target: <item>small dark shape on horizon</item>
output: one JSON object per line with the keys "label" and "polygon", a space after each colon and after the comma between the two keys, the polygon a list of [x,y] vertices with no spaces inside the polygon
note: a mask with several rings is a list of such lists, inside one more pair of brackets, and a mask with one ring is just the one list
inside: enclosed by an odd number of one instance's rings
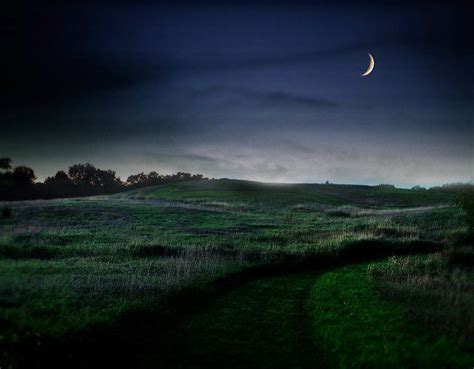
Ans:
{"label": "small dark shape on horizon", "polygon": [[6,207],[5,205],[2,210],[2,214],[3,218],[10,218],[12,213],[12,211],[10,207]]}

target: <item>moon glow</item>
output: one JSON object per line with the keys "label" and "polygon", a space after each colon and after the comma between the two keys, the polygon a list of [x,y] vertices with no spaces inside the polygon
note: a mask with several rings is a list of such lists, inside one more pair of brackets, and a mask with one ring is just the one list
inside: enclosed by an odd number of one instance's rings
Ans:
{"label": "moon glow", "polygon": [[370,74],[373,70],[375,65],[375,61],[373,57],[370,53],[368,53],[369,57],[369,64],[368,69],[360,76],[366,76]]}

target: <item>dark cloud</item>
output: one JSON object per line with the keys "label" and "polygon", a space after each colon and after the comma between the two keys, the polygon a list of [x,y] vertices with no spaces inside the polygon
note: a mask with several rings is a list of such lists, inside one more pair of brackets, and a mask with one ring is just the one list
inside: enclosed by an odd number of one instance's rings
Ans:
{"label": "dark cloud", "polygon": [[151,67],[144,65],[121,65],[106,63],[100,63],[81,58],[76,60],[59,60],[55,63],[41,64],[20,63],[13,66],[3,66],[4,77],[2,83],[2,89],[5,97],[1,104],[10,109],[61,103],[71,99],[87,97],[92,98],[96,95],[113,90],[128,88],[151,79],[160,79],[160,67]]}
{"label": "dark cloud", "polygon": [[[192,71],[197,73],[255,69],[296,67],[300,64],[314,63],[358,52],[402,45],[414,52],[441,47],[441,55],[447,55],[455,49],[457,55],[470,52],[469,36],[473,30],[467,12],[453,6],[448,8],[433,4],[427,8],[426,2],[387,2],[385,13],[392,12],[397,16],[388,20],[394,25],[378,33],[378,26],[373,27],[373,37],[363,41],[339,40],[329,47],[316,46],[314,50],[290,51],[283,49],[277,52],[261,50],[257,53],[241,53],[217,56],[207,51],[205,57],[197,57],[187,49],[192,45],[186,44],[177,54],[161,55],[162,48],[183,37],[178,26],[176,34],[162,34],[158,25],[162,8],[172,8],[172,1],[114,1],[66,2],[48,1],[40,4],[33,2],[28,6],[17,6],[6,12],[6,21],[1,25],[5,35],[4,44],[5,55],[0,62],[2,74],[2,106],[10,108],[61,102],[73,98],[84,98],[91,94],[132,87],[146,81],[153,81]],[[338,2],[338,6],[329,7],[323,2],[299,1],[257,1],[251,6],[262,7],[275,6],[273,10],[266,8],[269,12],[306,7],[311,10],[341,8],[334,14],[337,26],[339,17],[357,6],[346,1]],[[206,6],[215,9],[223,9],[224,14],[232,14],[232,10],[246,11],[252,2],[216,1],[205,1]],[[205,43],[206,39],[199,39],[213,30],[211,21],[202,23],[201,17],[213,19],[212,13],[196,13],[198,38],[194,39],[189,35],[189,40]],[[282,102],[317,106],[317,102],[295,99],[282,93],[267,97],[266,101]],[[457,60],[453,55],[452,59],[444,62],[447,71],[463,75],[462,82],[467,78],[472,82],[473,74],[456,66]],[[196,11],[197,5],[183,0],[182,5],[192,16]],[[174,10],[170,13],[176,20],[176,25],[183,21],[182,12]],[[406,8],[406,27],[398,27],[397,17],[401,17]],[[109,41],[121,45],[115,53],[107,51]],[[451,83],[454,87],[466,90],[465,84],[456,81]],[[359,20],[360,24],[370,24],[368,16]],[[318,38],[310,28],[307,37]],[[362,1],[360,7],[369,6],[369,2]],[[156,19],[142,15],[147,14],[156,14]],[[327,33],[334,33],[334,27]],[[258,27],[253,25],[258,33]]]}
{"label": "dark cloud", "polygon": [[297,95],[289,93],[282,91],[275,91],[273,92],[263,93],[249,92],[246,96],[250,99],[254,99],[258,101],[263,105],[278,106],[284,105],[292,107],[321,108],[331,108],[339,106],[339,104],[335,102],[320,98],[319,99]]}
{"label": "dark cloud", "polygon": [[19,2],[5,9],[5,20],[0,27],[4,36],[2,48],[4,53],[0,61],[2,99],[0,106],[9,110],[22,109],[38,106],[61,104],[66,101],[85,97],[90,100],[96,95],[115,90],[127,88],[153,79],[158,80],[164,76],[163,67],[158,60],[144,60],[137,57],[126,60],[119,60],[104,53],[100,53],[90,47],[104,37],[107,30],[97,24],[95,11],[100,8],[100,4],[70,4],[58,2],[34,2],[30,4]]}
{"label": "dark cloud", "polygon": [[[244,100],[249,103],[267,107],[275,107],[310,108],[314,109],[325,108],[331,108],[338,107],[340,103],[321,98],[315,98],[291,93],[284,91],[259,91],[236,87],[216,86],[212,86],[205,89],[197,90],[192,93],[192,97],[195,99],[212,99],[218,96],[224,96],[237,97]],[[230,99],[228,104],[235,104],[234,100]]]}

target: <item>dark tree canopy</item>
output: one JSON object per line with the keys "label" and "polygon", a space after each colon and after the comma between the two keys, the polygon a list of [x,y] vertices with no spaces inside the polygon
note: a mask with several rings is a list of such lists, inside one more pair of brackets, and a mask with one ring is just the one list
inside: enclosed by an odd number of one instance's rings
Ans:
{"label": "dark tree canopy", "polygon": [[133,186],[145,183],[148,179],[148,175],[147,175],[142,172],[139,173],[134,175],[130,175],[127,179],[126,183]]}
{"label": "dark tree canopy", "polygon": [[5,170],[10,170],[11,168],[11,164],[12,160],[9,158],[0,158],[0,169]]}
{"label": "dark tree canopy", "polygon": [[200,174],[193,175],[193,174],[183,172],[179,172],[175,174],[167,175],[161,175],[155,171],[151,171],[150,173],[146,174],[142,172],[134,175],[132,175],[127,178],[126,185],[132,187],[141,187],[150,186],[173,182],[179,181],[194,180],[204,179],[204,176]]}
{"label": "dark tree canopy", "polygon": [[[0,200],[12,200],[42,198],[53,198],[85,196],[114,193],[128,189],[181,181],[203,179],[203,175],[199,174],[195,175],[183,172],[169,175],[163,175],[153,171],[147,174],[143,172],[129,176],[126,182],[122,182],[114,170],[102,170],[89,163],[72,165],[67,172],[60,170],[53,176],[47,177],[43,183],[35,183],[36,177],[33,169],[23,166],[18,166],[12,171],[0,172]],[[1,169],[10,168],[11,159],[4,158],[0,159]]]}
{"label": "dark tree canopy", "polygon": [[67,173],[61,170],[62,171],[58,171],[54,177],[47,177],[44,182],[45,185],[55,185],[60,184],[71,183],[72,185],[72,182]]}
{"label": "dark tree canopy", "polygon": [[44,184],[45,188],[45,192],[50,193],[52,197],[64,197],[71,196],[75,191],[74,184],[68,175],[65,171],[58,171],[54,177],[49,177],[45,179]]}
{"label": "dark tree canopy", "polygon": [[117,178],[115,171],[109,170],[102,170],[89,163],[84,164],[78,164],[74,165],[69,168],[68,175],[72,182],[77,188],[86,193],[91,192],[107,193],[120,190],[123,184],[118,176]]}
{"label": "dark tree canopy", "polygon": [[4,172],[0,171],[0,200],[13,200],[33,197],[36,190],[35,183],[36,177],[33,169],[25,166],[17,166],[10,172],[12,159],[6,158],[0,158],[0,168]]}
{"label": "dark tree canopy", "polygon": [[16,185],[20,186],[33,185],[36,178],[34,171],[30,168],[25,166],[19,166],[14,169],[13,174],[13,179]]}

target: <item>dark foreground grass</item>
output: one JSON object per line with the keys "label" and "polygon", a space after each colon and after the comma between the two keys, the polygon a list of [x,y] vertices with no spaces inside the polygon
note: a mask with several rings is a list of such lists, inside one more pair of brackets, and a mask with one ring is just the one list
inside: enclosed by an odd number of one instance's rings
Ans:
{"label": "dark foreground grass", "polygon": [[436,333],[421,321],[413,320],[407,309],[396,303],[385,300],[377,292],[367,273],[367,264],[324,270],[318,274],[310,273],[265,277],[245,284],[218,298],[211,304],[183,320],[167,333],[159,349],[144,358],[143,367],[184,368],[388,368],[468,368],[474,360],[474,354],[460,347],[454,339]]}
{"label": "dark foreground grass", "polygon": [[166,349],[147,359],[147,364],[157,361],[159,367],[168,368],[286,368],[318,367],[319,354],[309,339],[307,332],[307,316],[303,306],[315,276],[308,274],[266,278],[254,281],[234,290],[222,297],[204,311],[183,322],[169,339]]}

